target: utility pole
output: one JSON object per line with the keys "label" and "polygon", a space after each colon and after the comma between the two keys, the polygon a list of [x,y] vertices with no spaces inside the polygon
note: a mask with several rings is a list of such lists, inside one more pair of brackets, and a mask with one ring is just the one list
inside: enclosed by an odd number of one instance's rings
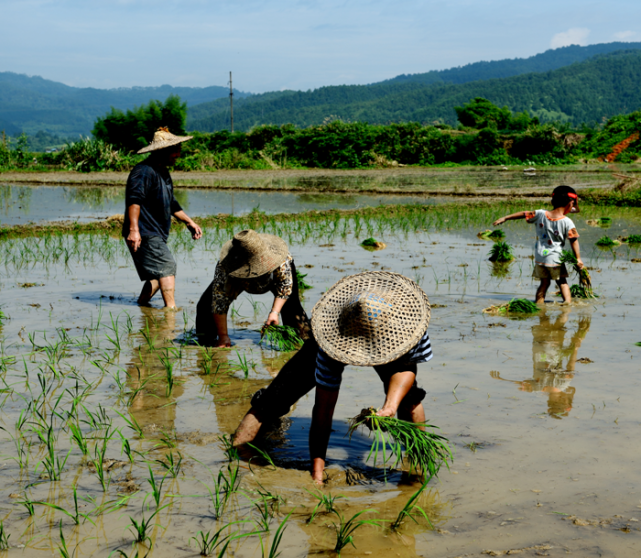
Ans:
{"label": "utility pole", "polygon": [[230,70],[230,78],[229,82],[230,86],[230,91],[229,95],[230,101],[230,111],[231,117],[230,121],[231,125],[231,132],[232,134],[234,130],[233,119],[233,96],[232,77],[232,73]]}

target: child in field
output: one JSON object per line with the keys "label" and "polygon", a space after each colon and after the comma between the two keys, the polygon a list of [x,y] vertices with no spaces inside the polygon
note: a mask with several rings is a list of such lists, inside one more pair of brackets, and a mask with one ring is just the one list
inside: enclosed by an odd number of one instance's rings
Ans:
{"label": "child in field", "polygon": [[552,199],[553,211],[541,210],[525,211],[509,215],[498,219],[493,223],[496,227],[508,220],[523,219],[536,226],[537,240],[535,247],[535,264],[533,276],[541,281],[536,293],[536,303],[541,304],[545,302],[545,296],[552,280],[555,280],[560,289],[564,302],[571,303],[571,295],[569,286],[567,282],[568,273],[565,265],[560,263],[560,258],[567,239],[576,257],[579,268],[585,267],[580,257],[578,234],[574,224],[566,215],[571,212],[578,213],[578,197],[574,189],[568,186],[559,186],[553,190]]}

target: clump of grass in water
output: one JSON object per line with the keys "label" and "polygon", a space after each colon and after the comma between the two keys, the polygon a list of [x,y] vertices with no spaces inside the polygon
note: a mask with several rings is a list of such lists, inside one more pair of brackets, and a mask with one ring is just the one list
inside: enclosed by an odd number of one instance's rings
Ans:
{"label": "clump of grass in water", "polygon": [[418,521],[414,515],[421,515],[433,529],[433,525],[424,509],[417,504],[418,500],[427,487],[432,477],[430,476],[425,480],[423,484],[416,493],[412,495],[404,507],[399,513],[395,521],[390,525],[391,529],[395,531],[399,529],[405,518],[409,518],[418,525]]}
{"label": "clump of grass in water", "polygon": [[501,241],[497,241],[492,247],[489,253],[489,261],[494,262],[509,262],[515,259],[513,254],[511,246],[506,242]]}
{"label": "clump of grass in water", "polygon": [[297,269],[296,271],[296,279],[298,287],[298,290],[301,291],[307,290],[313,288],[312,285],[308,284],[305,280],[305,278],[309,274],[301,274]]}
{"label": "clump of grass in water", "polygon": [[628,236],[627,241],[629,243],[635,244],[640,243],[641,243],[641,235],[635,234],[637,235],[632,235]]}
{"label": "clump of grass in water", "polygon": [[525,299],[512,299],[510,302],[499,306],[491,306],[483,310],[484,313],[493,314],[533,314],[539,312],[540,308],[532,301]]}
{"label": "clump of grass in water", "polygon": [[486,239],[498,241],[504,239],[506,235],[504,231],[499,229],[493,231],[491,230],[480,231],[477,235],[478,238],[486,240]]}
{"label": "clump of grass in water", "polygon": [[303,345],[303,340],[300,338],[296,329],[290,326],[270,325],[263,329],[260,343],[265,342],[267,347],[279,351],[292,351],[297,350]]}
{"label": "clump of grass in water", "polygon": [[386,244],[380,241],[378,241],[372,237],[371,237],[362,241],[360,245],[364,248],[371,250],[379,250],[385,248]]}
{"label": "clump of grass in water", "polygon": [[621,243],[620,241],[612,239],[608,236],[606,235],[597,240],[595,244],[598,246],[605,247],[611,247],[620,245]]}
{"label": "clump of grass in water", "polygon": [[[386,451],[388,446],[394,457],[394,467],[406,459],[412,472],[421,473],[424,477],[437,475],[441,465],[448,462],[454,460],[451,450],[447,444],[447,438],[421,428],[438,428],[426,423],[413,423],[393,417],[387,417],[377,416],[375,408],[368,408],[363,410],[349,421],[349,432],[350,437],[359,426],[366,425],[374,435],[374,439],[366,461],[373,455],[375,466],[380,452],[384,465],[387,460]],[[385,441],[385,433],[390,434],[391,440]]]}

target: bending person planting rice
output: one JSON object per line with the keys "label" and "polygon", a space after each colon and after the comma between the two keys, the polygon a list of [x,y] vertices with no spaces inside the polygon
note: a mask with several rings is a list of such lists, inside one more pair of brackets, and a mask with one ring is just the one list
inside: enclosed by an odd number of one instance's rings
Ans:
{"label": "bending person planting rice", "polygon": [[326,457],[335,406],[338,398],[343,370],[346,365],[373,366],[383,384],[386,397],[383,407],[375,413],[382,417],[393,417],[398,413],[399,418],[414,423],[425,423],[425,415],[422,401],[427,393],[416,382],[417,364],[432,359],[432,349],[427,329],[430,317],[430,305],[426,294],[414,281],[399,274],[387,272],[366,272],[344,278],[327,291],[313,309],[312,328],[319,347],[315,371],[316,395],[309,438],[310,455],[312,463],[312,478],[318,483],[323,482]]}
{"label": "bending person planting rice", "polygon": [[122,234],[131,253],[140,280],[145,282],[138,299],[139,304],[146,305],[160,288],[166,308],[175,308],[175,287],[176,263],[167,245],[172,216],[184,223],[190,231],[194,240],[199,239],[202,235],[201,228],[184,212],[174,196],[172,179],[167,168],[173,165],[181,153],[181,143],[190,140],[193,136],[176,136],[163,127],[158,129],[149,145],[137,153],[152,153],[148,158],[134,167],[128,178],[126,188],[126,208]]}

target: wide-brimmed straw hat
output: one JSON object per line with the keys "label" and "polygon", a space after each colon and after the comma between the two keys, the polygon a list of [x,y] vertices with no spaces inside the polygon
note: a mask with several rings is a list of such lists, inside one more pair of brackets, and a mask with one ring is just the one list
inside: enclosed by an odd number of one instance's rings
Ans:
{"label": "wide-brimmed straw hat", "polygon": [[220,255],[220,263],[230,276],[241,278],[255,278],[273,271],[286,261],[289,252],[287,244],[280,238],[274,235],[259,233],[250,229],[241,231],[234,236],[232,240],[223,245]]}
{"label": "wide-brimmed straw hat", "polygon": [[426,332],[430,317],[430,307],[427,295],[413,280],[397,273],[375,271],[361,273],[343,278],[328,290],[313,308],[311,321],[313,334],[320,348],[332,358],[346,364],[361,366],[373,366],[385,364],[401,357],[414,347]]}
{"label": "wide-brimmed straw hat", "polygon": [[168,127],[160,127],[154,134],[152,142],[147,146],[139,150],[137,153],[141,154],[166,148],[189,140],[193,138],[193,136],[177,136],[168,131]]}

